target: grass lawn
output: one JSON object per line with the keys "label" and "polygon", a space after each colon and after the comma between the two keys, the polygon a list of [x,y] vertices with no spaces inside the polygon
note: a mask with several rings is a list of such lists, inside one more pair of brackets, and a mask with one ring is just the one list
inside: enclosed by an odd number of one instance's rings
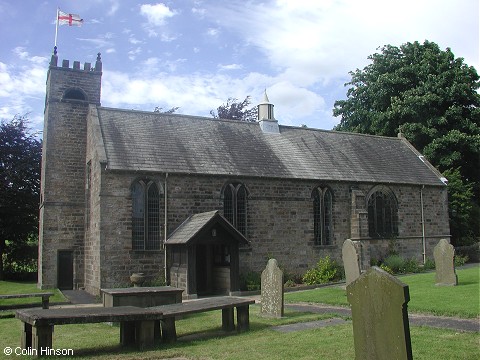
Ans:
{"label": "grass lawn", "polygon": [[[479,284],[480,266],[476,266],[468,268],[462,269],[457,269],[458,285],[452,287],[435,285],[435,272],[410,275],[398,278],[409,286],[410,298],[408,305],[408,312],[430,313],[435,315],[456,316],[466,318],[474,318],[480,316],[479,296]],[[329,286],[311,290],[289,293],[285,294],[285,301],[290,303],[295,302],[318,303],[344,306],[348,306],[346,292],[339,286]]]}
{"label": "grass lawn", "polygon": [[[48,292],[53,292],[54,296],[50,297],[50,303],[63,302],[67,301],[58,289],[38,289],[35,282],[24,282],[4,281],[0,281],[0,294],[18,294],[25,293]],[[41,298],[21,298],[17,299],[0,299],[0,307],[3,306],[15,304],[31,304],[36,306],[41,304]]]}
{"label": "grass lawn", "polygon": [[[354,358],[353,332],[351,322],[339,325],[286,333],[274,331],[272,326],[323,319],[335,316],[294,312],[286,309],[284,318],[278,319],[263,318],[259,316],[259,305],[250,306],[250,331],[240,334],[234,332],[229,335],[221,332],[221,311],[216,311],[189,316],[176,322],[179,341],[174,344],[158,344],[155,348],[141,352],[132,348],[120,348],[119,343],[119,327],[106,324],[89,324],[56,326],[53,336],[53,348],[58,349],[73,349],[74,359],[166,359],[170,358],[195,359],[223,359],[240,360],[252,358],[256,360],[309,359],[333,360]],[[434,282],[434,273],[403,276],[399,278],[409,285],[411,298],[408,311],[430,312],[468,317],[478,317],[479,309],[479,266],[457,270],[459,285],[455,287],[435,287]],[[414,359],[436,360],[441,359],[477,359],[480,352],[480,334],[424,327],[410,326],[413,355]],[[331,286],[313,290],[284,294],[288,303],[297,301],[341,305],[347,305],[345,291],[338,287]],[[21,322],[13,318],[0,318],[0,359],[12,358],[4,356],[3,351],[6,347],[17,348],[20,344]],[[0,282],[0,293],[9,293],[39,291],[34,284],[21,284]],[[24,360],[30,356],[22,356]]]}
{"label": "grass lawn", "polygon": [[[103,324],[65,325],[55,327],[53,347],[57,349],[73,349],[75,359],[157,359],[178,357],[189,359],[227,359],[236,360],[253,359],[257,360],[306,359],[320,359],[325,360],[354,359],[352,324],[348,323],[330,327],[284,333],[274,331],[270,326],[296,322],[309,321],[329,317],[325,315],[308,314],[287,311],[283,319],[266,319],[259,316],[259,306],[251,306],[250,331],[242,334],[233,333],[227,336],[219,331],[221,327],[221,311],[200,314],[177,321],[178,343],[166,345],[160,344],[153,349],[141,352],[134,349],[123,349],[118,345],[120,328]],[[480,335],[472,333],[460,333],[453,331],[421,327],[411,327],[413,355],[414,359],[473,359],[478,358]],[[15,347],[20,343],[20,321],[16,319],[0,319],[0,347],[3,351],[6,346]],[[29,356],[22,356],[24,360]]]}

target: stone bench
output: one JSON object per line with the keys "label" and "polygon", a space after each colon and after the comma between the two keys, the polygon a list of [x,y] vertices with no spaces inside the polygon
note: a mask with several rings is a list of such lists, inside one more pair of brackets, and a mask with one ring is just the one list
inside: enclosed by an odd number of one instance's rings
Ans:
{"label": "stone bench", "polygon": [[181,303],[158,306],[149,308],[157,310],[163,313],[161,323],[162,341],[167,342],[172,342],[177,340],[175,322],[176,317],[191,314],[216,310],[222,310],[222,329],[225,331],[231,331],[235,329],[234,318],[234,308],[237,308],[237,331],[242,332],[249,329],[249,305],[254,304],[254,300],[239,297],[223,296],[190,301]]}
{"label": "stone bench", "polygon": [[36,293],[15,294],[0,294],[0,300],[3,299],[25,298],[36,297],[41,297],[42,299],[42,308],[44,309],[48,309],[49,307],[49,298],[54,295],[52,292],[40,292]]}
{"label": "stone bench", "polygon": [[108,307],[103,307],[69,308],[45,309],[28,309],[16,311],[16,317],[23,322],[21,342],[22,349],[32,349],[32,354],[38,356],[47,355],[44,353],[48,349],[52,348],[52,337],[54,325],[97,323],[106,322],[120,322],[120,342],[123,346],[134,345],[141,349],[154,345],[154,326],[155,322],[163,318],[161,311],[154,309],[147,309],[130,306]]}

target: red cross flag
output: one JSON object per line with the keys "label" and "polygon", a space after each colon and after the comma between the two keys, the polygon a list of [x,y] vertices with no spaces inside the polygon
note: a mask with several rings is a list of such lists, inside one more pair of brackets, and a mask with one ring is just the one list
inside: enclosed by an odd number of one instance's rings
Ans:
{"label": "red cross flag", "polygon": [[63,12],[59,10],[58,12],[58,16],[57,20],[59,25],[77,26],[81,26],[83,24],[83,20],[79,15],[75,14],[70,14]]}

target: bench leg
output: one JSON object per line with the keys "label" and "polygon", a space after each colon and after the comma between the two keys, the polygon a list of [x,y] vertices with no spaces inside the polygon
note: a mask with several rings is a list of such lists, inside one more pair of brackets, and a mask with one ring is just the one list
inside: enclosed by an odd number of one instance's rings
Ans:
{"label": "bench leg", "polygon": [[139,349],[144,349],[148,347],[152,347],[154,344],[154,336],[155,320],[147,320],[143,321],[136,321],[136,332],[135,336],[136,344]]}
{"label": "bench leg", "polygon": [[49,307],[49,296],[42,296],[42,308],[44,309],[48,309]]}
{"label": "bench leg", "polygon": [[222,309],[222,329],[225,331],[232,331],[235,329],[234,320],[234,309],[232,308],[224,308],[226,309]]}
{"label": "bench leg", "polygon": [[172,318],[168,318],[161,320],[162,330],[162,340],[163,342],[168,343],[175,342],[177,338],[176,336],[175,317],[170,317]]}
{"label": "bench leg", "polygon": [[237,307],[237,332],[241,332],[249,330],[249,306],[247,305],[245,306],[241,306]]}
{"label": "bench leg", "polygon": [[122,346],[131,346],[135,344],[135,321],[123,321],[121,322],[120,323],[120,342]]}
{"label": "bench leg", "polygon": [[22,327],[21,344],[21,348],[24,349],[32,348],[32,327],[30,324],[22,322]]}
{"label": "bench leg", "polygon": [[37,351],[37,356],[40,356],[42,353],[42,348],[44,351],[48,348],[52,348],[52,337],[54,325],[45,325],[43,326],[32,326],[32,349]]}

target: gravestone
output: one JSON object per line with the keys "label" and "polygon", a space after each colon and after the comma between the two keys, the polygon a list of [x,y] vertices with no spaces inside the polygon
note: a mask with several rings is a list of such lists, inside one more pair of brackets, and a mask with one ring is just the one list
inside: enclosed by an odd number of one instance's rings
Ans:
{"label": "gravestone", "polygon": [[270,259],[261,275],[261,315],[280,318],[284,313],[284,301],[283,272],[278,266],[276,259]]}
{"label": "gravestone", "polygon": [[342,250],[342,255],[343,265],[345,270],[346,280],[346,285],[348,285],[359,277],[361,273],[358,253],[353,240],[348,239],[343,243]]}
{"label": "gravestone", "polygon": [[455,286],[458,284],[458,279],[455,271],[454,262],[454,247],[445,239],[441,239],[434,249],[434,256],[436,272],[435,281],[436,285]]}
{"label": "gravestone", "polygon": [[412,352],[407,308],[407,304],[410,299],[408,286],[386,272],[377,267],[373,267],[356,280],[347,286],[347,297],[352,309],[352,316],[355,352],[355,359],[383,360],[388,359],[412,359]]}

